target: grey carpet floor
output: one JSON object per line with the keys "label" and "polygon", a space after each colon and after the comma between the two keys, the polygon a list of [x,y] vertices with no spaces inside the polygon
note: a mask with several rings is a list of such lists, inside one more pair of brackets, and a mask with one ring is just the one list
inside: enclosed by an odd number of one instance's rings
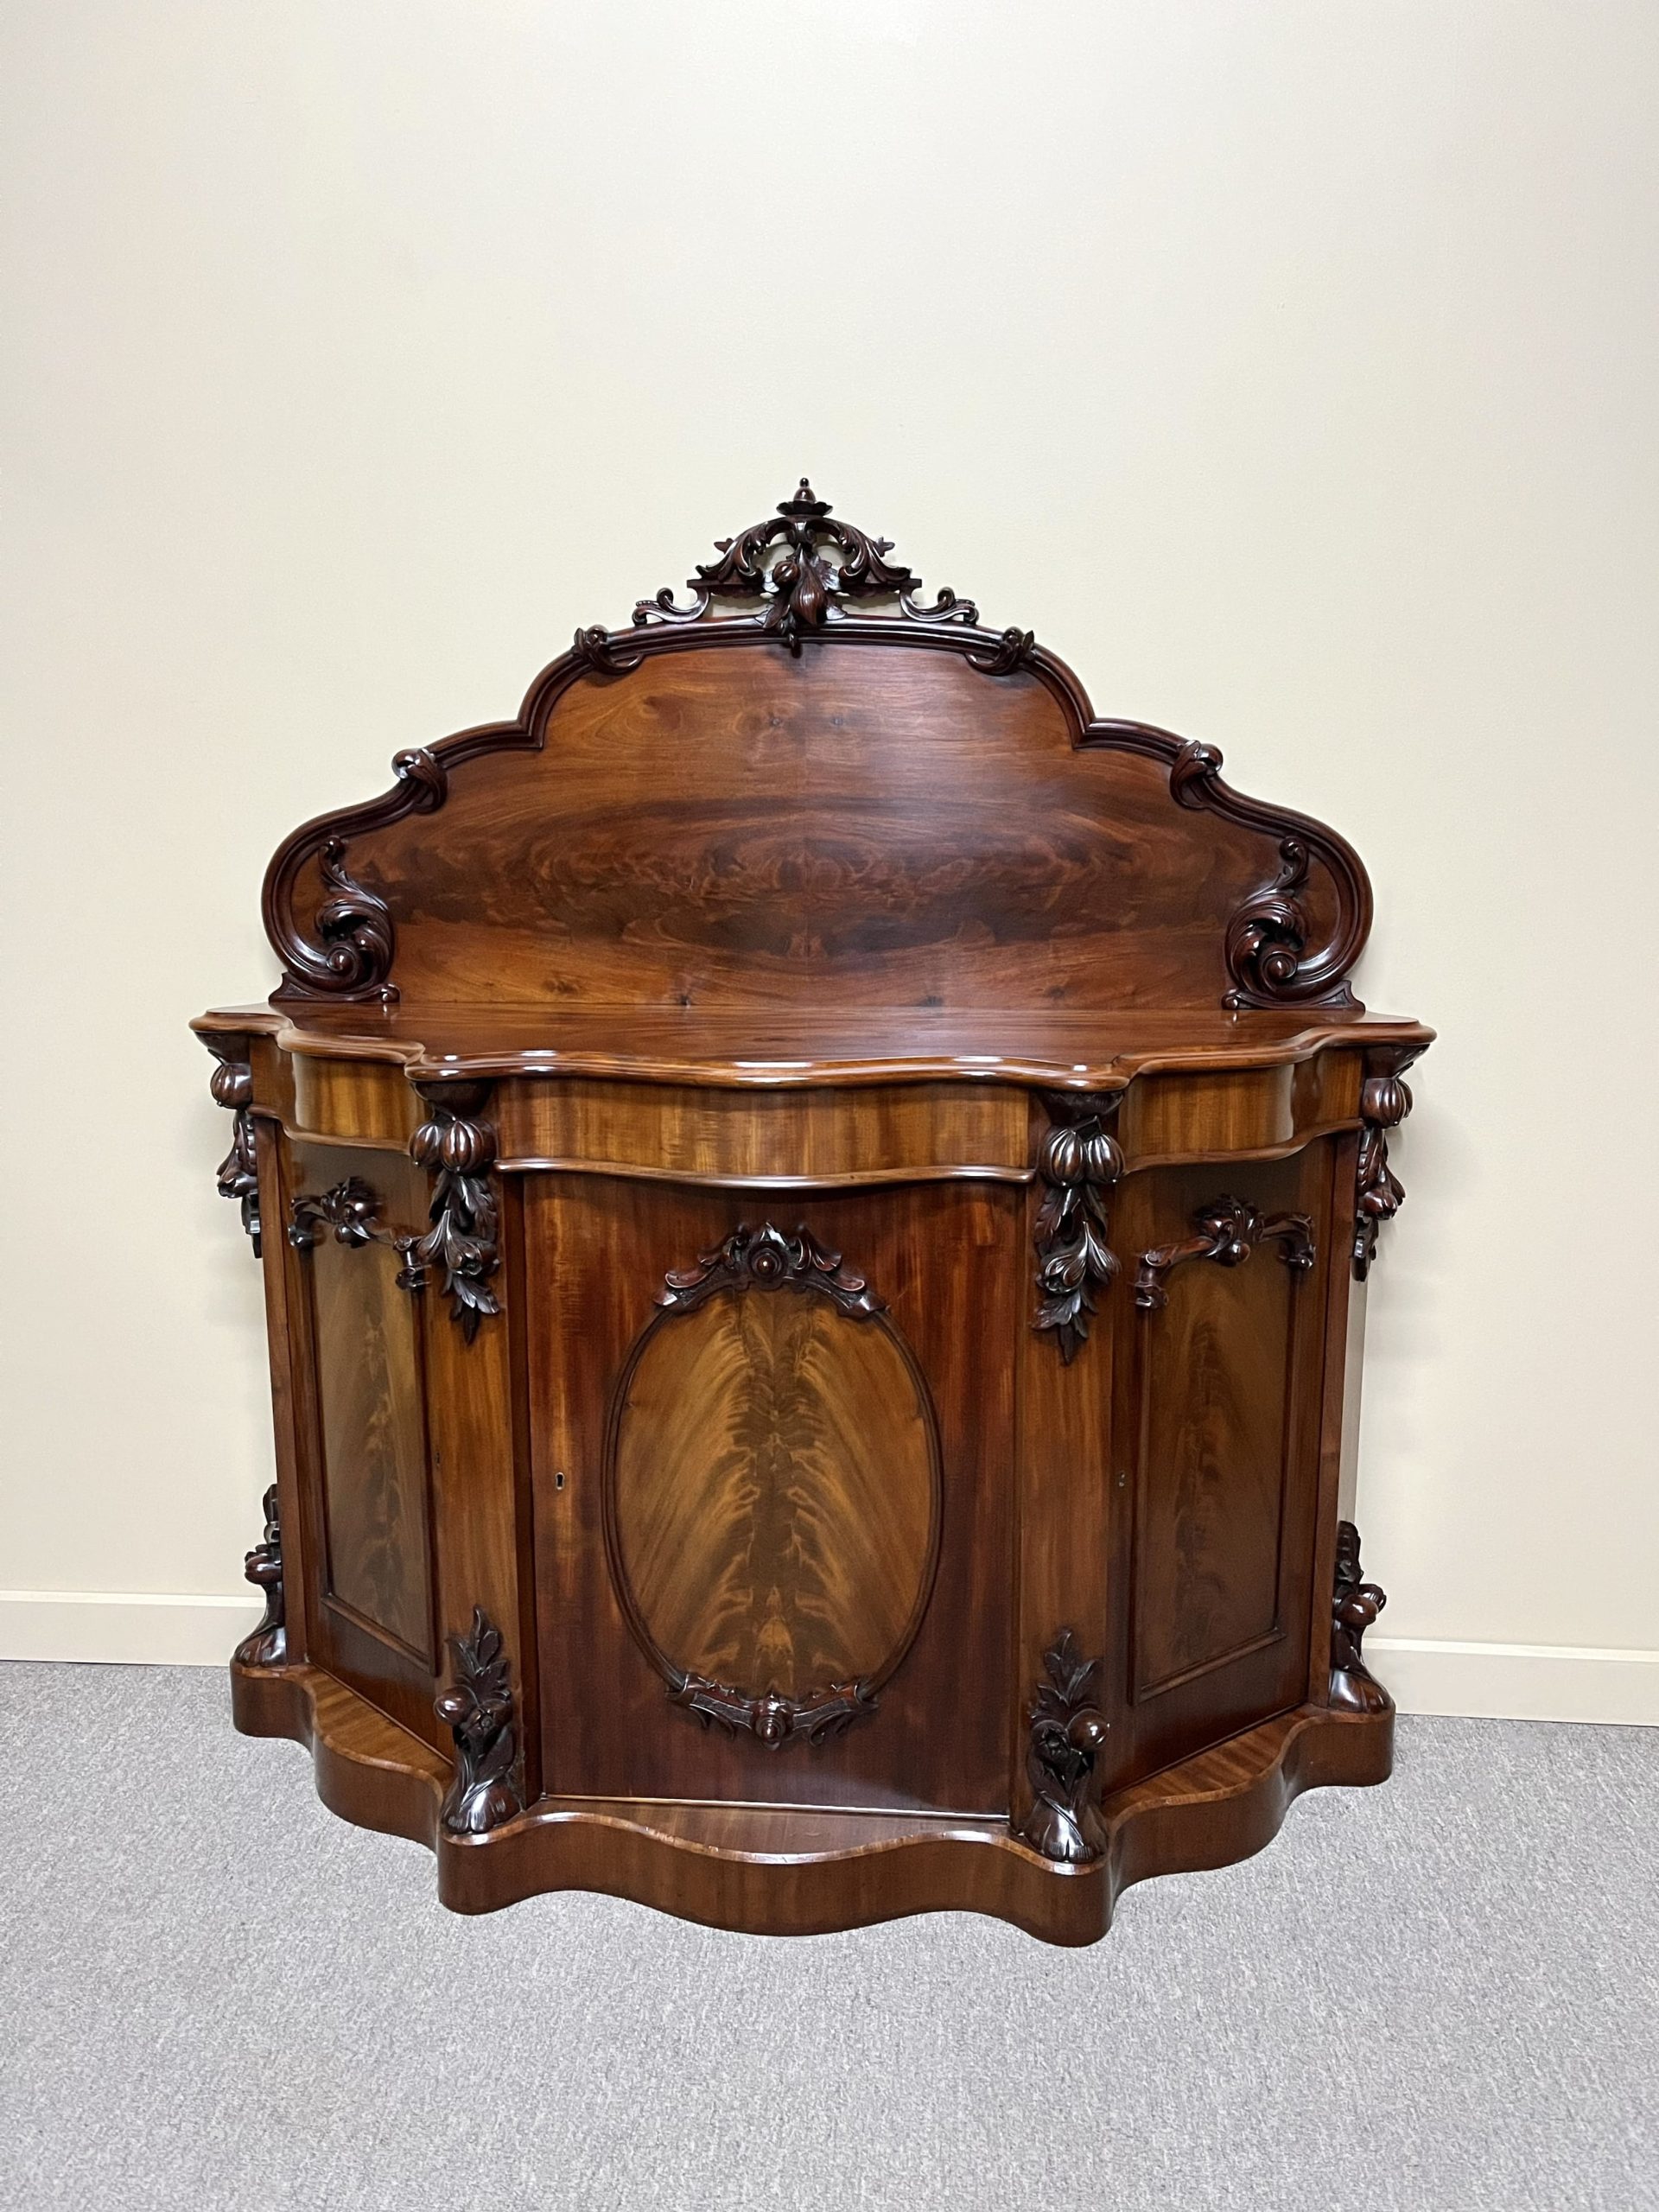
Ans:
{"label": "grey carpet floor", "polygon": [[410,2212],[563,2206],[718,2212],[835,2212],[860,2207],[1102,2212],[1644,2212],[1659,2205],[1659,1731],[1420,1719],[1402,1722],[1396,1778],[1381,1791],[1310,1794],[1262,1857],[1217,1874],[1172,1878],[1130,1891],[1109,1937],[1085,1953],[1055,1951],[996,1923],[957,1915],[799,1942],[714,1934],[591,1896],[547,1897],[476,1922],[442,1912],[424,1851],[338,1823],[317,1804],[302,1752],[232,1732],[222,1678],[204,1670],[0,1666],[4,1746],[0,2197],[9,2211]]}

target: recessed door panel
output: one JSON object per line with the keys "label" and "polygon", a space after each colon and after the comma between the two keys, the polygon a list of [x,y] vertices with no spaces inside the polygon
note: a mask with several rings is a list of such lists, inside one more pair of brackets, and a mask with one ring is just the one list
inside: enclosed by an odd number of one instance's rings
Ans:
{"label": "recessed door panel", "polygon": [[1281,1539],[1288,1467],[1287,1433],[1298,1281],[1288,1268],[1258,1251],[1241,1268],[1189,1265],[1169,1285],[1167,1307],[1141,1323],[1147,1335],[1133,1679],[1137,1697],[1153,1696],[1283,1633],[1278,1607]]}
{"label": "recessed door panel", "polygon": [[[314,1579],[313,1641],[316,1657],[343,1680],[383,1702],[406,1727],[435,1741],[430,1702],[437,1670],[425,1340],[430,1294],[403,1287],[399,1255],[381,1241],[340,1241],[329,1220],[315,1217],[292,1259],[301,1293],[296,1303],[309,1343],[302,1491]],[[404,1155],[391,1151],[308,1144],[294,1147],[288,1172],[288,1202],[325,1199],[349,1183],[372,1204],[375,1223],[391,1230],[419,1225],[426,1207],[426,1182]]]}
{"label": "recessed door panel", "polygon": [[430,1580],[427,1553],[427,1465],[418,1306],[410,1294],[396,1287],[398,1260],[383,1247],[348,1249],[326,1238],[313,1254],[329,1593],[336,1601],[423,1660],[430,1663]]}
{"label": "recessed door panel", "polygon": [[554,1795],[996,1813],[1007,1806],[1013,1370],[1005,1348],[1024,1320],[1020,1189],[955,1181],[850,1192],[715,1190],[607,1178],[525,1175],[526,1278],[536,1300],[529,1336],[544,1787]]}
{"label": "recessed door panel", "polygon": [[1288,1160],[1153,1170],[1127,1187],[1116,1223],[1125,1244],[1124,1357],[1115,1420],[1130,1510],[1119,1519],[1116,1605],[1124,1609],[1122,1740],[1116,1748],[1115,1781],[1148,1773],[1218,1738],[1300,1702],[1306,1692],[1309,1589],[1318,1468],[1317,1428],[1329,1236],[1331,1146],[1320,1143]]}

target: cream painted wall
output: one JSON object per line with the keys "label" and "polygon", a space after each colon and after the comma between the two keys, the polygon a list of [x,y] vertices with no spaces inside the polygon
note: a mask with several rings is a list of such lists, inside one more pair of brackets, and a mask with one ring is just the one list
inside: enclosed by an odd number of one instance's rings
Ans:
{"label": "cream painted wall", "polygon": [[612,620],[810,471],[823,494],[1002,621],[1033,622],[1111,710],[1219,743],[1238,783],[1324,815],[1358,842],[1380,892],[1363,995],[1440,1026],[1396,1157],[1411,1196],[1375,1276],[1360,1509],[1408,1704],[1659,1719],[1650,1611],[1659,1533],[1652,1418],[1655,781],[1659,15],[1648,0],[1141,0],[1021,8],[964,0],[712,0],[712,4],[14,0],[5,9],[7,761],[5,1416],[0,1629],[13,1652],[218,1659],[229,1643],[270,1455],[257,1274],[211,1176],[227,1137],[188,1016],[270,984],[256,897],[268,850],[298,817],[382,788],[391,751],[504,711],[579,621]]}

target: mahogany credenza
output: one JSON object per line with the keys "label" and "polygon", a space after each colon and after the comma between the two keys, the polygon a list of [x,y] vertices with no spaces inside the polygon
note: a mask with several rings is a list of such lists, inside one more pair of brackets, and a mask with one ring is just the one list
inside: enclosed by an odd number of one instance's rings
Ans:
{"label": "mahogany credenza", "polygon": [[920,582],[806,486],[616,631],[588,627],[534,683],[518,717],[397,754],[391,791],[289,836],[268,870],[264,917],[284,975],[270,1003],[199,1020],[234,1135],[220,1176],[264,1267],[277,1470],[248,1570],[266,1610],[231,1667],[237,1726],[309,1744],[321,1796],[343,1817],[431,1845],[444,1903],[474,1912],[561,1887],[600,1890],[744,1930],[808,1933],[939,1908],[985,1910],[1059,1943],[1098,1938],[1126,1883],[1255,1852],[1300,1788],[1386,1777],[1394,1712],[1361,1654],[1382,1592],[1363,1579],[1349,1503],[1365,1274],[1402,1193],[1388,1155],[1429,1029],[1363,1012],[1347,983],[1371,920],[1366,873],[1332,830],[1231,789],[1213,747],[1094,713],[1075,676],[1027,631],[986,629],[969,601]]}

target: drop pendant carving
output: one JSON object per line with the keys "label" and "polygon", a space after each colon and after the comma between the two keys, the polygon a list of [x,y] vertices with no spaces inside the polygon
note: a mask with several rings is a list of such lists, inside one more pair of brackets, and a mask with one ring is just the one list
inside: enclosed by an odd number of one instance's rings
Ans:
{"label": "drop pendant carving", "polygon": [[1380,1226],[1395,1217],[1406,1196],[1403,1185],[1390,1168],[1387,1132],[1399,1126],[1412,1110],[1413,1097],[1402,1075],[1418,1056],[1417,1051],[1382,1051],[1370,1055],[1370,1063],[1386,1062],[1383,1071],[1369,1074],[1362,1085],[1360,1100],[1361,1131],[1357,1167],[1355,1224],[1351,1258],[1355,1279],[1365,1281],[1376,1255]]}
{"label": "drop pendant carving", "polygon": [[1054,1122],[1043,1139],[1038,1169],[1045,1188],[1035,1229],[1039,1305],[1033,1328],[1052,1333],[1063,1363],[1068,1365],[1088,1338],[1090,1316],[1096,1310],[1095,1292],[1107,1287],[1118,1271],[1118,1262],[1109,1249],[1107,1194],[1121,1175],[1124,1158],[1111,1129],[1120,1103],[1120,1094],[1052,1093],[1044,1099]]}
{"label": "drop pendant carving", "polygon": [[1017,1830],[1022,1840],[1046,1858],[1067,1864],[1084,1864],[1099,1858],[1105,1847],[1105,1831],[1098,1811],[1096,1763],[1109,1726],[1096,1705],[1100,1661],[1080,1658],[1072,1629],[1063,1629],[1043,1655],[1047,1680],[1039,1683],[1027,1710],[1028,1733],[1026,1769],[1035,1802]]}
{"label": "drop pendant carving", "polygon": [[517,1749],[513,1703],[502,1637],[481,1607],[474,1606],[470,1633],[448,1638],[457,1679],[434,1701],[436,1716],[454,1734],[456,1770],[442,1808],[442,1826],[454,1834],[485,1835],[524,1810],[514,1773]]}
{"label": "drop pendant carving", "polygon": [[495,1132],[487,1122],[473,1119],[489,1095],[488,1084],[469,1083],[417,1086],[432,1113],[410,1140],[410,1153],[416,1164],[435,1176],[428,1229],[410,1241],[408,1264],[424,1281],[435,1269],[441,1276],[443,1294],[451,1300],[452,1317],[469,1344],[474,1339],[482,1319],[499,1314],[499,1303],[488,1283],[499,1262],[499,1214],[488,1172],[496,1156]]}
{"label": "drop pendant carving", "polygon": [[211,1077],[210,1089],[215,1103],[234,1114],[231,1148],[217,1169],[217,1187],[221,1198],[238,1203],[243,1230],[250,1238],[256,1258],[262,1253],[258,1173],[254,1124],[251,1109],[253,1093],[251,1066],[247,1060],[220,1056],[214,1046],[219,1061]]}
{"label": "drop pendant carving", "polygon": [[280,1667],[286,1659],[285,1605],[277,1489],[274,1483],[265,1491],[263,1503],[264,1522],[263,1540],[245,1555],[245,1577],[263,1593],[264,1615],[254,1630],[238,1645],[233,1656],[236,1663],[249,1667]]}
{"label": "drop pendant carving", "polygon": [[1393,1700],[1363,1662],[1363,1637],[1386,1605],[1386,1595],[1379,1586],[1362,1580],[1359,1534],[1355,1524],[1344,1520],[1338,1525],[1329,1693],[1332,1707],[1351,1712],[1373,1713],[1388,1710]]}

